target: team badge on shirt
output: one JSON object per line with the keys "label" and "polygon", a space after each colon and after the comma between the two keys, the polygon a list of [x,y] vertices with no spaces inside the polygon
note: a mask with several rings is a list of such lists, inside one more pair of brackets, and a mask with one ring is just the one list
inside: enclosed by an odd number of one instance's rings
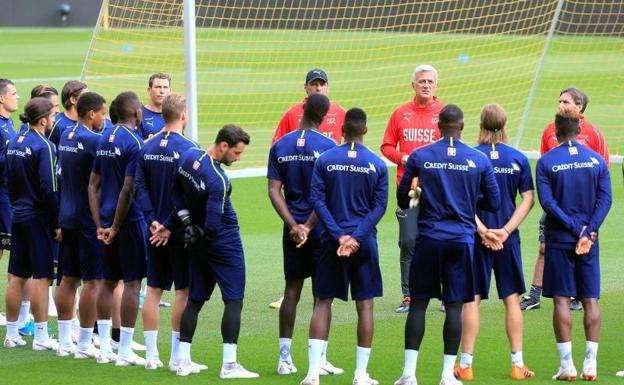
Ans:
{"label": "team badge on shirt", "polygon": [[72,130],[68,135],[68,139],[71,139],[69,140],[73,139],[74,133]]}
{"label": "team badge on shirt", "polygon": [[22,143],[24,139],[24,136],[20,136],[17,141],[18,143]]}
{"label": "team badge on shirt", "polygon": [[304,147],[305,145],[305,138],[299,138],[298,137],[296,146],[299,147]]}
{"label": "team badge on shirt", "polygon": [[114,141],[115,136],[114,135],[110,135],[109,138],[109,143],[113,143]]}
{"label": "team badge on shirt", "polygon": [[490,151],[490,159],[497,160],[495,159],[499,159],[499,152],[497,151]]}
{"label": "team badge on shirt", "polygon": [[349,150],[347,154],[348,156],[348,158],[356,158],[357,156],[357,151],[353,150]]}
{"label": "team badge on shirt", "polygon": [[160,142],[160,147],[167,147],[168,141],[167,139],[162,139]]}
{"label": "team badge on shirt", "polygon": [[572,155],[578,155],[578,151],[577,147],[569,147],[569,154]]}
{"label": "team badge on shirt", "polygon": [[194,170],[198,170],[199,169],[201,164],[200,162],[196,160],[193,164],[192,167]]}
{"label": "team badge on shirt", "polygon": [[448,147],[447,150],[447,155],[450,156],[456,156],[456,148],[454,147]]}

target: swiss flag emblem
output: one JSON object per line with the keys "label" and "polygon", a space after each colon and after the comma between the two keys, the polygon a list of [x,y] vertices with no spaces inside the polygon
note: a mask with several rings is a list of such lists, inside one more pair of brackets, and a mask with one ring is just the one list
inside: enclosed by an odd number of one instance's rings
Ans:
{"label": "swiss flag emblem", "polygon": [[201,165],[199,161],[194,161],[194,162],[192,166],[192,167],[194,170],[198,170],[200,166]]}
{"label": "swiss flag emblem", "polygon": [[304,147],[305,145],[305,138],[301,138],[297,139],[297,147]]}

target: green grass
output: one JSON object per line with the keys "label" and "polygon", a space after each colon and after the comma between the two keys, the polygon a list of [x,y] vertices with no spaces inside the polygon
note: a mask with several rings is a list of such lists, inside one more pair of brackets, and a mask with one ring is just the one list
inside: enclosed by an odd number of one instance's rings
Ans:
{"label": "green grass", "polygon": [[[292,354],[301,373],[281,378],[274,374],[277,358],[277,312],[268,308],[267,304],[278,298],[282,290],[281,225],[267,198],[265,178],[233,179],[233,204],[239,216],[247,263],[247,285],[239,352],[240,361],[249,369],[259,371],[262,377],[258,380],[235,381],[231,383],[298,384],[307,369],[306,337],[311,308],[310,289],[307,285],[299,308]],[[83,361],[56,358],[52,353],[18,349],[14,350],[0,349],[0,376],[2,384],[62,384],[87,381],[91,384],[227,383],[218,379],[221,354],[219,325],[222,305],[217,292],[214,300],[205,305],[199,323],[193,347],[193,358],[210,366],[208,372],[184,379],[177,378],[167,371],[146,372],[141,368],[116,368]],[[3,42],[2,77],[22,79],[17,85],[24,102],[32,86],[51,78],[67,78],[79,75],[91,33],[85,30],[2,30]],[[620,235],[620,219],[624,214],[622,181],[619,165],[613,165],[614,204],[601,233],[602,293],[603,324],[599,360],[600,383],[615,384],[622,382],[612,374],[624,367],[622,356],[622,294],[624,287],[622,279],[624,240]],[[377,300],[375,310],[376,330],[369,372],[383,384],[390,384],[400,375],[403,362],[403,332],[405,316],[393,313],[400,300],[399,270],[397,241],[398,227],[394,215],[395,203],[393,189],[388,210],[378,227],[380,258],[386,296]],[[502,302],[492,299],[482,304],[482,330],[475,353],[476,384],[508,384],[509,350],[504,331]],[[538,375],[530,384],[548,384],[559,363],[551,325],[552,303],[545,301],[541,310],[525,313],[525,360]],[[323,384],[350,384],[355,358],[356,317],[353,303],[338,302],[334,308],[329,352],[330,360],[345,369],[346,375],[322,379]],[[441,369],[443,317],[435,300],[427,316],[427,331],[419,359],[418,378],[421,384],[438,384]],[[537,223],[541,210],[536,206],[521,228],[526,282],[530,282],[537,248]],[[300,83],[305,69],[284,66],[285,72],[282,91],[292,100],[285,104],[274,103],[273,111],[281,111],[301,97]],[[590,121],[620,122],[598,112],[610,111],[610,101],[600,93],[609,91],[609,83],[600,83],[589,94],[593,98],[588,115]],[[254,136],[252,144],[244,155],[240,167],[261,166],[272,125]],[[550,78],[558,89],[571,84],[583,84],[604,75],[588,71],[566,71]],[[400,76],[407,87],[388,91],[395,95],[388,105],[410,98],[409,72],[414,60],[421,60],[418,55],[402,65]],[[162,325],[159,340],[161,357],[166,361],[169,356],[170,309],[162,309],[161,314]],[[581,313],[574,313],[574,358],[579,370],[584,350]],[[547,123],[554,108],[557,94],[543,93],[542,117],[534,120],[534,133]],[[388,112],[379,115],[367,137],[367,145],[377,149]],[[340,95],[340,78],[332,86],[332,95]],[[0,264],[0,270],[6,271],[8,259],[6,253]],[[136,339],[142,341],[141,320],[137,324]],[[211,137],[204,126],[201,133],[204,143]],[[452,85],[445,79],[440,87],[440,93]],[[602,54],[609,55],[614,44],[608,43]],[[460,79],[447,72],[445,76],[459,83]],[[60,89],[65,80],[51,80]],[[619,141],[614,130],[609,143]],[[0,282],[0,293],[4,292],[5,282]],[[339,70],[339,63],[334,63],[332,69]],[[218,81],[229,79],[223,74]],[[140,95],[144,86],[136,88]],[[343,73],[357,67],[347,67]],[[0,311],[5,304],[0,300]],[[474,121],[468,128],[474,130]],[[494,290],[490,297],[497,298]]]}

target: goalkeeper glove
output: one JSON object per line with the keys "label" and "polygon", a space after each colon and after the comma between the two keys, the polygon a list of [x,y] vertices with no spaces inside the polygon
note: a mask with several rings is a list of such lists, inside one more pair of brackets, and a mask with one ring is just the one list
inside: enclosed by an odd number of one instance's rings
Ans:
{"label": "goalkeeper glove", "polygon": [[184,227],[184,241],[185,247],[193,246],[193,245],[197,244],[200,240],[204,238],[204,230],[199,226],[192,224],[190,218],[190,214],[188,210],[180,210],[177,214],[182,223]]}

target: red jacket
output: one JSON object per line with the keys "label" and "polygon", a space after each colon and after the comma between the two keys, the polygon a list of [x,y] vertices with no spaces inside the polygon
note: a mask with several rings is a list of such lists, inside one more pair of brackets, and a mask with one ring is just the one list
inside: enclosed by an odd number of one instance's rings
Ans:
{"label": "red jacket", "polygon": [[[342,136],[342,128],[346,112],[344,108],[331,102],[329,110],[318,129],[322,134],[332,139],[340,144]],[[273,143],[290,132],[294,131],[298,129],[303,116],[303,107],[307,100],[306,97],[302,102],[290,108],[283,116],[276,130],[272,139]]]}
{"label": "red jacket", "polygon": [[[580,143],[588,147],[599,154],[605,161],[608,165],[610,164],[608,148],[604,137],[600,129],[590,123],[581,115],[579,123],[581,130],[576,140]],[[543,132],[540,151],[542,156],[543,154],[560,145],[556,137],[556,131],[554,122],[546,126]]]}
{"label": "red jacket", "polygon": [[423,107],[419,106],[414,99],[407,103],[400,106],[392,113],[386,129],[381,147],[381,151],[386,158],[398,165],[397,174],[397,184],[399,184],[403,174],[404,167],[401,163],[401,158],[405,155],[409,155],[413,150],[434,142],[438,140],[440,136],[438,125],[438,116],[444,105],[435,96],[432,102]]}

